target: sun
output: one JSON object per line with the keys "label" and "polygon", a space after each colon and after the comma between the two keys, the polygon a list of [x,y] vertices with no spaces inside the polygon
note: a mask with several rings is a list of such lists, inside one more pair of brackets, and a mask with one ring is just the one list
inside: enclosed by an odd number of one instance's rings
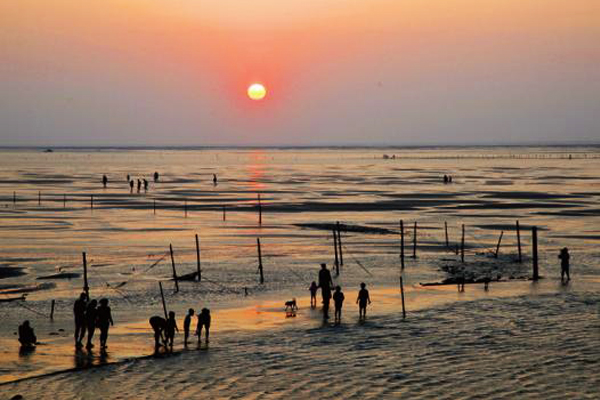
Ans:
{"label": "sun", "polygon": [[266,96],[266,90],[265,86],[259,83],[253,83],[248,87],[247,92],[249,98],[256,101],[261,100]]}

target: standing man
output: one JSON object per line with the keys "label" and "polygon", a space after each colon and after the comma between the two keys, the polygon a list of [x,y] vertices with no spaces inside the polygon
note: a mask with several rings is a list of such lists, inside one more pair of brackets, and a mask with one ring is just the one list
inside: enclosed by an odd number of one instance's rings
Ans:
{"label": "standing man", "polygon": [[565,248],[561,249],[560,253],[558,257],[561,261],[561,281],[564,281],[564,277],[566,273],[567,279],[568,282],[570,279],[569,269],[570,265],[570,255],[567,247],[563,247]]}
{"label": "standing man", "polygon": [[332,297],[331,292],[333,285],[333,283],[330,271],[327,268],[325,263],[321,263],[321,269],[319,272],[319,288],[321,288],[323,304],[323,317],[325,320],[329,318],[328,314],[330,301],[331,297]]}
{"label": "standing man", "polygon": [[76,300],[74,304],[73,309],[75,325],[75,332],[74,334],[75,344],[77,348],[83,347],[82,341],[85,334],[86,328],[85,313],[87,305],[87,298],[86,293],[81,293],[79,299]]}

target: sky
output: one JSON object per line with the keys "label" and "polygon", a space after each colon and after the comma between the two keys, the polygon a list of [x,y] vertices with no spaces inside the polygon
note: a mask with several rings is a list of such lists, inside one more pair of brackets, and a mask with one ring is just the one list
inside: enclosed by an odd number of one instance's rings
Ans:
{"label": "sky", "polygon": [[[406,145],[600,142],[600,0],[84,0],[0,0],[0,146],[187,145]],[[246,88],[257,81],[267,88],[267,95],[261,102],[248,99]]]}

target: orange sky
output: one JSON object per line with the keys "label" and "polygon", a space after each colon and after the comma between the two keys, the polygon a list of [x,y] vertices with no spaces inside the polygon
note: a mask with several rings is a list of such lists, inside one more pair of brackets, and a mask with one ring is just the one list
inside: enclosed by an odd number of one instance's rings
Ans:
{"label": "orange sky", "polygon": [[[0,0],[0,89],[4,89],[0,104],[11,109],[10,123],[0,134],[10,141],[24,134],[27,140],[69,140],[80,135],[64,134],[92,124],[94,141],[102,131],[109,141],[134,128],[140,132],[155,125],[152,121],[142,122],[138,112],[163,113],[171,126],[177,122],[177,142],[193,144],[201,130],[203,142],[216,143],[224,137],[229,144],[247,144],[249,131],[258,143],[277,142],[285,128],[293,132],[284,142],[291,143],[306,130],[323,129],[331,132],[330,142],[359,141],[364,132],[345,132],[345,125],[332,121],[361,114],[376,120],[379,141],[410,140],[412,135],[401,131],[420,131],[434,136],[439,126],[419,126],[417,111],[430,104],[432,113],[456,98],[458,109],[441,116],[458,131],[460,121],[470,114],[468,106],[479,103],[480,90],[499,91],[485,112],[505,107],[524,84],[532,87],[533,105],[554,94],[561,103],[567,94],[585,88],[585,101],[598,98],[597,74],[592,66],[600,61],[597,43],[600,36],[600,1],[590,0],[303,0],[230,0],[212,1],[190,0],[22,0],[16,1]],[[246,100],[246,86],[253,81],[265,82],[270,94],[260,105]],[[130,136],[131,142],[147,141],[161,145],[157,131],[149,128],[147,136]],[[410,110],[406,120],[398,121],[393,109],[397,106]],[[585,138],[598,127],[587,124],[581,137]],[[71,102],[77,103],[78,116],[68,115]],[[536,124],[532,119],[522,130],[533,131]],[[25,115],[34,116],[34,122],[22,122]],[[225,136],[212,134],[217,128],[225,130]],[[441,95],[447,101],[436,105]]]}

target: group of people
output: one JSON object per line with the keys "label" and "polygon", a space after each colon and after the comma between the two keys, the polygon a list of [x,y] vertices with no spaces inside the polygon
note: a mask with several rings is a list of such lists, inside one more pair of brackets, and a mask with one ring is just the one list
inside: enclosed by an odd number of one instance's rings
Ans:
{"label": "group of people", "polygon": [[445,175],[444,174],[443,179],[444,184],[452,183],[453,181],[453,179],[451,175]]}
{"label": "group of people", "polygon": [[[170,311],[167,319],[158,316],[154,316],[150,318],[149,322],[154,332],[155,348],[157,351],[161,345],[166,348],[173,347],[175,333],[179,331],[175,317],[175,312]],[[197,325],[195,334],[198,336],[198,343],[201,342],[202,332],[203,328],[205,332],[205,340],[208,344],[209,339],[211,320],[210,310],[204,307],[197,316]],[[190,334],[190,326],[195,313],[194,309],[190,308],[183,322],[184,336],[184,345],[187,346]]]}
{"label": "group of people", "polygon": [[76,347],[79,348],[83,347],[83,340],[87,332],[87,342],[85,347],[90,350],[94,347],[93,343],[93,339],[96,328],[100,329],[100,346],[101,350],[106,350],[107,344],[109,326],[114,325],[111,309],[108,305],[108,299],[103,298],[98,301],[94,299],[89,299],[87,293],[81,293],[79,299],[75,301],[73,309],[75,324],[75,329],[74,338]]}
{"label": "group of people", "polygon": [[[311,296],[311,308],[316,308],[317,303],[316,294],[318,289],[321,289],[323,309],[323,316],[324,320],[329,319],[329,310],[331,298],[334,302],[334,319],[337,324],[341,321],[341,316],[342,308],[345,297],[339,285],[334,286],[330,271],[327,268],[326,264],[323,263],[319,272],[318,285],[314,280],[309,288]],[[363,282],[360,287],[356,302],[359,306],[359,318],[362,319],[366,318],[366,313],[367,305],[371,303],[369,292],[366,288],[366,284]],[[333,295],[331,290],[334,290]]]}
{"label": "group of people", "polygon": [[[143,184],[144,190],[146,193],[148,190],[149,185],[148,181],[144,178],[140,179],[138,177],[137,182],[137,190],[138,194],[141,190]],[[129,184],[130,188],[130,192],[133,193],[134,188],[135,184],[135,180],[131,179],[130,175],[127,175],[127,180]],[[157,174],[156,171],[155,174]]]}

